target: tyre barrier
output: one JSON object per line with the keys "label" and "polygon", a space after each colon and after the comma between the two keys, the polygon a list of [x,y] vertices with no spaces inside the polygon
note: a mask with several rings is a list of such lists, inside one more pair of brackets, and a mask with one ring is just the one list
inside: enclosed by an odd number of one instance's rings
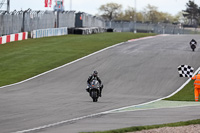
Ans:
{"label": "tyre barrier", "polygon": [[87,35],[101,33],[106,32],[106,29],[105,28],[93,27],[91,28],[72,28],[68,29],[69,34],[78,34]]}

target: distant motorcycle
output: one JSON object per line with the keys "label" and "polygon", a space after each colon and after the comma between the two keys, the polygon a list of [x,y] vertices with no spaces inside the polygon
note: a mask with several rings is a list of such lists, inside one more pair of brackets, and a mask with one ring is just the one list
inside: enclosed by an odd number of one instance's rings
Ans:
{"label": "distant motorcycle", "polygon": [[197,43],[193,38],[191,42],[190,41],[190,46],[193,52],[194,51],[195,51]]}
{"label": "distant motorcycle", "polygon": [[100,91],[100,85],[98,81],[99,80],[93,80],[90,85],[90,89],[89,92],[90,96],[93,100],[93,102],[97,102],[99,97]]}

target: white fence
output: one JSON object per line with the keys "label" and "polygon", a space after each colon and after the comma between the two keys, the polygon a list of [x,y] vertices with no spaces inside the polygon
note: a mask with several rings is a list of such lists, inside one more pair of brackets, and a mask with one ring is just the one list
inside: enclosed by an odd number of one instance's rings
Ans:
{"label": "white fence", "polygon": [[34,38],[38,38],[47,37],[54,36],[67,35],[68,33],[68,28],[67,27],[64,27],[60,28],[53,28],[45,29],[33,30],[31,33],[31,37]]}

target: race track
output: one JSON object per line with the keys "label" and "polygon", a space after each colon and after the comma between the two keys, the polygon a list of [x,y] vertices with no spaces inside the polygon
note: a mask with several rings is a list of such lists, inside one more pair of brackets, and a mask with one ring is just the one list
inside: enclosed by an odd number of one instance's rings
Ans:
{"label": "race track", "polygon": [[[167,96],[179,88],[188,78],[179,78],[177,67],[182,64],[190,65],[197,69],[200,65],[200,52],[199,45],[194,53],[189,46],[189,41],[193,38],[200,44],[200,37],[197,35],[170,35],[168,36],[157,36],[153,38],[145,39],[124,43],[115,47],[111,48],[79,61],[20,84],[8,87],[0,88],[0,132],[5,133],[14,132],[32,129],[50,124],[61,122],[110,110],[127,106],[143,103]],[[68,122],[40,130],[36,132],[55,133],[75,133],[83,131],[90,131],[114,129],[132,126],[157,124],[178,121],[194,119],[200,118],[199,107],[190,108],[186,107],[183,108],[150,110],[129,112],[101,115],[75,121]],[[97,70],[104,84],[103,96],[97,103],[93,103],[92,100],[85,91],[87,78],[94,70]]]}

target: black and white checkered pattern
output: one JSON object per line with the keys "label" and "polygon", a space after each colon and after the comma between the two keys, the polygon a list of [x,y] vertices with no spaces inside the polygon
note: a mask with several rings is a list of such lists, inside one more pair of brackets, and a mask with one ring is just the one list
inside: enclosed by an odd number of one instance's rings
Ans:
{"label": "black and white checkered pattern", "polygon": [[186,65],[180,65],[178,68],[178,70],[180,77],[192,77],[194,70],[194,68],[190,66]]}

